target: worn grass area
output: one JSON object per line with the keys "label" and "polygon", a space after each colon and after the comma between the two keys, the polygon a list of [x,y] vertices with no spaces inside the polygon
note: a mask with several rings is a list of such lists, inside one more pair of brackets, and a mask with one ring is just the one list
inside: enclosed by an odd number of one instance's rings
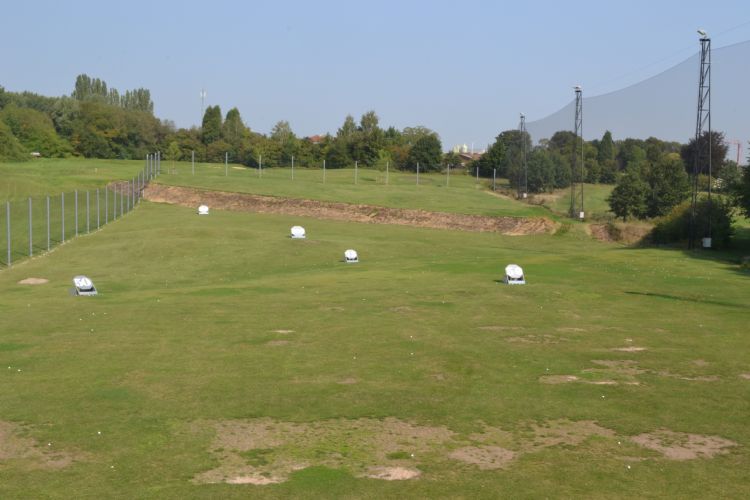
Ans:
{"label": "worn grass area", "polygon": [[[663,249],[630,249],[591,240],[583,232],[519,237],[214,211],[207,217],[196,216],[193,209],[148,203],[97,233],[72,240],[51,253],[0,272],[0,417],[5,438],[17,450],[0,458],[0,498],[56,498],[439,497],[648,497],[709,498],[750,496],[750,427],[750,340],[747,333],[750,277],[736,265]],[[96,298],[69,296],[72,275],[90,275],[101,293]],[[523,265],[529,285],[510,287],[499,284],[503,267],[511,262]],[[46,443],[71,460],[59,467],[44,467]],[[309,239],[296,241],[287,237],[290,225],[304,224]],[[358,249],[360,264],[343,264],[343,250]],[[45,285],[18,285],[27,277],[49,279]],[[548,376],[576,377],[563,383],[543,383]]]}
{"label": "worn grass area", "polygon": [[222,164],[196,164],[194,176],[191,163],[177,162],[167,175],[166,165],[171,167],[171,162],[162,162],[163,174],[157,182],[173,185],[296,198],[387,206],[399,208],[415,208],[434,211],[487,215],[524,216],[537,215],[550,215],[544,208],[521,203],[508,197],[494,194],[487,188],[486,181],[477,182],[475,178],[455,171],[449,176],[440,173],[420,174],[418,186],[416,174],[390,170],[386,184],[386,171],[359,168],[355,185],[355,169],[326,169],[324,184],[323,169],[294,168],[294,181],[291,176],[291,168],[279,168],[263,169],[261,176],[258,170],[230,164],[226,170]]}

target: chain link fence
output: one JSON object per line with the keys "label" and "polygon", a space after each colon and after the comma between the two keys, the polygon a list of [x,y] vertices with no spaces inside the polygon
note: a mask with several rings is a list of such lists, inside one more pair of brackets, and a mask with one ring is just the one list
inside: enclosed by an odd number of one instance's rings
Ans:
{"label": "chain link fence", "polygon": [[65,192],[54,195],[34,196],[20,200],[6,201],[0,205],[0,212],[4,212],[2,221],[3,229],[0,239],[0,266],[9,267],[23,259],[48,252],[56,246],[80,235],[88,234],[97,230],[109,223],[117,220],[134,209],[142,201],[143,191],[150,181],[160,174],[160,154],[147,155],[145,167],[132,179],[112,182],[102,188]]}

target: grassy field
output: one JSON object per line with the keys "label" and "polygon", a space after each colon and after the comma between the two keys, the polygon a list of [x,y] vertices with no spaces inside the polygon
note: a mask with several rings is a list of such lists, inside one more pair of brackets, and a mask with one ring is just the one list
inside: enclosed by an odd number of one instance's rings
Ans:
{"label": "grassy field", "polygon": [[49,195],[53,196],[63,192],[101,188],[111,181],[132,179],[145,167],[145,161],[86,159],[80,158],[71,159],[37,159],[26,162],[0,162],[0,201],[24,201],[31,197],[44,196]]}
{"label": "grassy field", "polygon": [[[323,183],[323,169],[295,169],[293,181],[290,168],[264,169],[261,176],[258,170],[230,164],[225,172],[224,164],[196,164],[194,176],[190,163],[179,162],[171,169],[172,163],[164,161],[162,165],[163,174],[157,182],[171,185],[197,187],[206,189],[341,202],[378,205],[402,208],[420,208],[425,210],[486,215],[533,216],[550,215],[544,208],[521,203],[505,196],[495,195],[486,188],[486,179],[479,183],[474,178],[463,173],[453,173],[449,180],[445,174],[420,174],[418,186],[415,173],[389,172],[386,186],[386,172],[372,169],[358,169],[356,186],[354,169],[327,169]],[[175,174],[167,174],[168,168]]]}
{"label": "grassy field", "polygon": [[[200,218],[190,209],[147,203],[97,233],[67,242],[52,253],[0,272],[0,463],[0,498],[70,498],[425,497],[741,498],[750,496],[750,426],[750,341],[747,336],[750,276],[726,262],[693,258],[672,250],[634,249],[594,242],[576,227],[562,235],[513,237],[214,211]],[[101,293],[95,299],[69,296],[70,279],[81,272],[93,278]],[[503,266],[512,262],[524,266],[529,284],[519,288],[500,284]],[[422,475],[409,480],[389,481],[365,477],[390,466]],[[307,227],[308,240],[290,241],[287,230],[297,222]],[[360,251],[360,264],[342,264],[342,252],[350,247]],[[49,284],[27,287],[16,282],[29,276],[49,279]],[[225,483],[249,479],[282,481],[261,486]]]}
{"label": "grassy field", "polygon": [[[584,184],[584,206],[587,218],[596,218],[611,215],[607,198],[613,189],[614,185],[596,184]],[[570,204],[570,188],[557,190],[551,193],[534,196],[544,206],[548,208],[553,212],[560,215],[568,215]]]}

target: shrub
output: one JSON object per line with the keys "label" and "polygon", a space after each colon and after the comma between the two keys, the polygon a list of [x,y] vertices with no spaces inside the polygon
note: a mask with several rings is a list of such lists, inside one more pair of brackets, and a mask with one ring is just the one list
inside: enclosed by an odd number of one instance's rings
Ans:
{"label": "shrub", "polygon": [[[699,240],[707,233],[710,212],[712,247],[717,249],[729,247],[733,231],[732,225],[734,214],[734,210],[730,202],[720,197],[713,197],[710,209],[707,198],[700,199],[696,208],[696,236]],[[691,204],[689,200],[673,208],[671,212],[658,220],[651,234],[652,242],[659,244],[687,244],[690,233],[690,224]]]}

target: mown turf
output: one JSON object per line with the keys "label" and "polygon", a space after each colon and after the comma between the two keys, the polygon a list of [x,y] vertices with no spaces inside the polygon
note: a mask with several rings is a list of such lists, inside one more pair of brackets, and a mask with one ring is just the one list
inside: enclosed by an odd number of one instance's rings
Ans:
{"label": "mown turf", "polygon": [[450,176],[440,173],[420,174],[418,186],[416,173],[408,173],[391,170],[387,175],[385,171],[361,168],[357,170],[356,179],[354,169],[326,169],[324,184],[323,169],[295,168],[293,181],[291,168],[279,168],[263,169],[262,173],[255,169],[230,164],[226,170],[222,164],[196,164],[194,176],[191,163],[177,162],[172,170],[172,162],[162,162],[163,174],[157,182],[173,185],[197,187],[208,189],[330,201],[367,204],[404,208],[416,208],[425,210],[486,215],[531,216],[550,215],[547,210],[511,199],[505,196],[495,195],[490,191],[491,181],[477,179],[455,170]]}
{"label": "mown turf", "polygon": [[[238,498],[255,497],[618,497],[748,497],[750,382],[739,375],[750,372],[748,317],[750,277],[730,263],[694,259],[678,251],[626,248],[594,242],[577,229],[561,235],[515,237],[220,212],[201,218],[190,209],[147,203],[98,233],[70,241],[52,253],[0,272],[0,420],[24,423],[37,442],[80,454],[81,459],[69,468],[48,471],[22,459],[0,461],[0,497]],[[524,422],[556,419],[593,420],[625,437],[662,428],[728,438],[740,445],[715,458],[674,462],[626,443],[627,453],[646,460],[626,463],[615,440],[591,439],[579,446],[558,446],[521,457],[506,470],[486,471],[449,461],[420,462],[423,478],[391,482],[356,478],[346,471],[314,466],[294,473],[288,482],[272,486],[192,484],[195,475],[218,466],[210,451],[211,431],[200,421],[253,418],[308,422],[341,418],[395,418],[423,425],[445,426],[464,435],[478,430],[481,422],[511,430],[523,429]],[[633,360],[648,373],[635,376],[641,385],[541,384],[538,378],[550,374],[592,377],[593,360]],[[82,272],[93,278],[101,294],[94,298],[70,297],[71,277]],[[504,265],[513,262],[524,266],[529,285],[513,288],[499,283]],[[289,240],[289,227],[297,222],[307,227],[307,241]],[[357,248],[362,262],[353,266],[342,263],[344,249]],[[15,282],[30,276],[50,279],[46,286],[21,286]],[[513,342],[511,337],[556,338],[555,344]],[[636,354],[610,350],[630,344],[648,348]],[[662,372],[688,377],[715,376],[717,381],[689,381]],[[294,330],[282,336],[290,344],[268,345],[281,336],[273,330]],[[349,377],[359,383],[338,384]]]}

